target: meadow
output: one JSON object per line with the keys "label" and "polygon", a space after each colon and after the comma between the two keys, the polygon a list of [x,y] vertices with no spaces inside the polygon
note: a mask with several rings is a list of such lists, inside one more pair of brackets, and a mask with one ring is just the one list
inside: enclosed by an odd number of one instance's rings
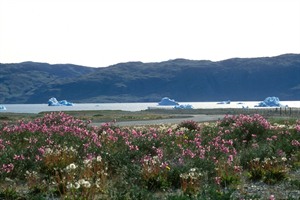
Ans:
{"label": "meadow", "polygon": [[88,116],[81,118],[62,112],[40,114],[34,118],[30,116],[25,119],[17,118],[2,118],[0,128],[0,199],[106,199],[110,200],[151,199],[183,200],[188,199],[291,199],[300,199],[300,121],[295,118],[266,118],[258,114],[249,114],[228,115],[218,121],[201,123],[190,120],[175,124],[121,127],[112,122],[103,123],[99,126],[90,126],[91,121]]}

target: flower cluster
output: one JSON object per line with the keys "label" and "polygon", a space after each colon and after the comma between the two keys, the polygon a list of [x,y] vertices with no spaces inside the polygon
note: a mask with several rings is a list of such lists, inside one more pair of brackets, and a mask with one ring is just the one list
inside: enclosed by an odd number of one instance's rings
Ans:
{"label": "flower cluster", "polygon": [[287,162],[287,158],[285,157],[278,158],[274,157],[270,157],[272,158],[266,158],[262,161],[258,158],[252,159],[249,163],[249,178],[256,181],[259,180],[263,180],[265,183],[272,184],[279,182],[285,179],[288,171],[289,169]]}
{"label": "flower cluster", "polygon": [[201,183],[203,175],[199,170],[198,168],[190,168],[188,172],[180,174],[181,186],[182,191],[187,194],[193,195],[198,193],[200,191],[201,187]]}
{"label": "flower cluster", "polygon": [[[300,144],[299,121],[294,124],[272,124],[260,115],[247,115],[227,116],[218,122],[204,123],[199,123],[192,121],[185,121],[177,125],[165,125],[134,127],[118,127],[111,123],[105,123],[98,127],[91,127],[88,122],[82,121],[64,113],[59,112],[47,114],[30,122],[21,121],[9,124],[3,124],[0,128],[0,180],[19,178],[25,182],[30,190],[41,191],[51,191],[63,198],[70,199],[82,198],[89,199],[101,198],[106,199],[119,199],[114,195],[121,194],[131,198],[134,192],[155,191],[173,191],[181,190],[183,195],[193,195],[208,194],[204,185],[210,184],[210,188],[217,188],[220,193],[229,187],[234,188],[239,184],[244,172],[248,172],[250,180],[262,180],[269,184],[284,180],[291,166],[295,167],[300,166],[300,157],[299,148]],[[202,174],[210,174],[204,178]],[[132,193],[133,188],[139,188]]]}

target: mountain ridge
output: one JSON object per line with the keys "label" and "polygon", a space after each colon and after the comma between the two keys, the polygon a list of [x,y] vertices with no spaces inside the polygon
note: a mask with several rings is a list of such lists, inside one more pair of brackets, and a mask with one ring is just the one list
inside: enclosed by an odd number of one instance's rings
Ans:
{"label": "mountain ridge", "polygon": [[55,97],[60,100],[65,99],[76,103],[127,102],[157,102],[163,97],[167,96],[181,102],[204,101],[220,101],[224,100],[241,101],[258,101],[270,96],[276,96],[283,100],[300,100],[300,54],[284,54],[279,56],[269,57],[245,58],[232,58],[220,61],[200,60],[190,60],[181,58],[160,62],[145,63],[141,62],[132,62],[120,63],[106,67],[95,68],[70,64],[54,64],[30,62],[0,64],[0,103],[46,103],[50,97]]}

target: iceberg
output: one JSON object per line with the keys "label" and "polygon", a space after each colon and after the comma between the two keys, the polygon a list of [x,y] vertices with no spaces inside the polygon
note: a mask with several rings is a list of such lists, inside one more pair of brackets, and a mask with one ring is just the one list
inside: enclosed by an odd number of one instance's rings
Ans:
{"label": "iceberg", "polygon": [[174,109],[193,109],[193,106],[189,104],[183,104],[181,105],[176,105],[175,104]]}
{"label": "iceberg", "polygon": [[6,107],[4,105],[0,105],[0,112],[2,110],[6,110]]}
{"label": "iceberg", "polygon": [[55,97],[53,97],[49,99],[48,102],[48,106],[73,106],[73,103],[69,102],[65,100],[58,101]]}
{"label": "iceberg", "polygon": [[230,104],[232,102],[229,100],[225,101],[219,102],[216,104]]}
{"label": "iceberg", "polygon": [[280,102],[279,98],[277,97],[267,97],[264,101],[260,102],[257,106],[256,104],[255,107],[283,107],[283,106]]}
{"label": "iceberg", "polygon": [[174,100],[167,97],[162,98],[161,101],[157,104],[161,106],[166,106],[179,105],[179,103]]}

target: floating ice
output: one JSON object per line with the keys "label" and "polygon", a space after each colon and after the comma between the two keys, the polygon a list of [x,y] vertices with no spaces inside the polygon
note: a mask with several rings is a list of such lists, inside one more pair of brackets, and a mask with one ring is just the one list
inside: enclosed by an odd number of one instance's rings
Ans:
{"label": "floating ice", "polygon": [[58,101],[55,97],[53,97],[49,99],[48,102],[48,106],[73,106],[73,103],[69,102],[65,100]]}
{"label": "floating ice", "polygon": [[165,106],[175,105],[179,105],[179,103],[174,100],[167,97],[166,97],[162,98],[162,99],[158,104],[158,105]]}
{"label": "floating ice", "polygon": [[173,108],[176,109],[193,109],[193,106],[189,104],[183,104],[181,105],[177,105]]}
{"label": "floating ice", "polygon": [[229,100],[225,101],[219,102],[216,104],[230,104],[232,102]]}
{"label": "floating ice", "polygon": [[6,107],[4,105],[0,105],[0,110],[6,110]]}
{"label": "floating ice", "polygon": [[256,104],[255,107],[283,107],[283,106],[280,102],[279,98],[277,97],[267,97],[264,101],[260,102],[257,106]]}

